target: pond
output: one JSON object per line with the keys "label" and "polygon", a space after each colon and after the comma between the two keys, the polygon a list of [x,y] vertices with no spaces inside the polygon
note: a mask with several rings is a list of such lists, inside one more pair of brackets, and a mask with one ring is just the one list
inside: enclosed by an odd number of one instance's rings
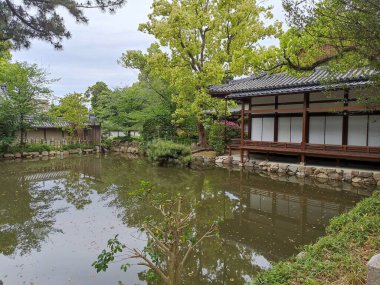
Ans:
{"label": "pond", "polygon": [[245,284],[260,271],[270,268],[273,263],[287,258],[297,253],[300,246],[314,241],[323,234],[326,226],[331,218],[350,209],[367,194],[355,190],[345,191],[340,184],[324,189],[313,184],[274,180],[256,173],[219,168],[197,170],[157,167],[144,160],[115,156],[89,156],[44,161],[0,162],[0,279],[7,285],[24,284],[45,285],[76,284],[81,285],[144,284],[144,267],[134,265],[125,273],[120,270],[120,263],[112,264],[107,272],[97,274],[91,264],[106,246],[107,240],[119,234],[121,240],[133,248],[143,248],[146,242],[145,236],[138,231],[146,216],[153,212],[149,201],[132,202],[129,192],[138,189],[141,180],[150,181],[159,191],[173,194],[180,191],[187,202],[197,201],[196,221],[201,224],[211,220],[222,219],[219,238],[205,240],[199,249],[194,252],[187,264],[184,284]]}

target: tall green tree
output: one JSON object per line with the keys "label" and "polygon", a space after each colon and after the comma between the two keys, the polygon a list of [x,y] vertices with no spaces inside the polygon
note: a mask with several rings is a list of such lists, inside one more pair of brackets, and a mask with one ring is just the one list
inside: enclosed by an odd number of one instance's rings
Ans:
{"label": "tall green tree", "polygon": [[49,1],[31,0],[24,1],[0,0],[0,41],[12,41],[14,48],[29,47],[32,39],[37,39],[45,41],[51,44],[58,49],[62,48],[62,41],[71,37],[71,33],[66,28],[62,14],[65,9],[69,15],[75,18],[76,22],[85,24],[89,21],[84,12],[85,9],[97,8],[103,11],[107,11],[113,13],[125,4],[127,0],[90,0],[82,2],[73,0]]}
{"label": "tall green tree", "polygon": [[89,87],[88,88],[84,94],[89,100],[90,98],[92,110],[96,111],[96,110],[99,106],[98,102],[99,102],[102,96],[107,96],[111,91],[107,85],[107,84],[101,81],[99,82],[97,82],[93,85]]}
{"label": "tall green tree", "polygon": [[[333,73],[340,72],[356,67],[380,71],[380,2],[376,1],[346,0],[323,0],[319,1],[311,0],[283,0],[283,5],[287,15],[287,19],[290,26],[289,30],[280,37],[280,46],[268,49],[258,57],[251,61],[258,68],[257,72],[263,69],[276,71],[285,70],[292,72],[309,72],[320,66],[324,66]],[[380,83],[378,75],[374,75],[375,82]]]}
{"label": "tall green tree", "polygon": [[11,63],[3,61],[1,64],[0,75],[0,82],[3,87],[2,95],[0,99],[0,105],[1,129],[2,137],[8,140],[14,138],[16,132],[20,130],[21,138],[21,144],[24,144],[24,134],[29,124],[26,118],[29,117],[36,119],[42,115],[41,108],[41,104],[50,97],[52,92],[49,86],[54,80],[48,79],[48,73],[34,64],[32,65],[25,63]]}
{"label": "tall green tree", "polygon": [[53,116],[62,117],[68,122],[70,126],[66,128],[66,129],[72,137],[78,137],[82,130],[86,128],[86,124],[89,119],[89,115],[88,108],[85,106],[88,102],[87,98],[82,94],[78,93],[73,93],[67,95],[61,99],[59,105],[52,108],[51,113]]}
{"label": "tall green tree", "polygon": [[[260,6],[256,0],[227,0],[223,1],[209,0],[155,0],[147,23],[140,25],[139,30],[152,35],[158,40],[159,44],[154,44],[147,59],[154,72],[169,83],[177,92],[172,98],[176,105],[175,116],[179,124],[187,117],[195,118],[198,132],[199,144],[203,146],[207,144],[204,124],[208,118],[205,114],[205,110],[213,110],[216,114],[225,108],[223,102],[212,100],[205,90],[211,84],[220,84],[225,77],[231,74],[239,76],[243,71],[239,58],[246,53],[251,53],[254,49],[259,48],[259,41],[269,36],[276,34],[279,30],[279,24],[265,26],[264,21],[271,18],[270,8]],[[128,62],[128,52],[124,58],[124,62]]]}

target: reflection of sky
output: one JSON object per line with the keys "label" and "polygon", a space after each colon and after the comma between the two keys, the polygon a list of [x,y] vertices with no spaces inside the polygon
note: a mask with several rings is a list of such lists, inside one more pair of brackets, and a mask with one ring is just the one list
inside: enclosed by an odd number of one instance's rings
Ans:
{"label": "reflection of sky", "polygon": [[[77,210],[72,206],[65,212],[56,216],[55,227],[63,231],[61,233],[49,234],[47,240],[43,245],[41,251],[37,252],[33,250],[30,254],[23,256],[16,255],[11,258],[0,255],[0,279],[6,284],[36,284],[41,285],[86,284],[99,285],[110,284],[108,280],[121,280],[128,284],[140,284],[137,273],[142,269],[134,266],[128,275],[121,271],[119,265],[111,266],[106,273],[97,274],[91,265],[101,251],[106,246],[107,240],[115,235],[120,233],[120,240],[127,242],[130,246],[140,248],[144,247],[144,241],[133,237],[138,237],[136,229],[126,227],[115,215],[116,209],[107,208],[108,201],[98,201],[98,196],[93,194],[90,198],[93,202],[82,210]],[[63,208],[69,206],[64,200],[54,202],[53,208]],[[42,187],[46,188],[52,187],[55,183],[47,183]],[[35,229],[36,233],[44,234],[43,229]]]}

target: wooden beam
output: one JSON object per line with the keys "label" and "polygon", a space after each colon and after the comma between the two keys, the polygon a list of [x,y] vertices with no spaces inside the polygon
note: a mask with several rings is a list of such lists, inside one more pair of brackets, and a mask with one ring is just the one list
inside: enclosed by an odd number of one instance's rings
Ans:
{"label": "wooden beam", "polygon": [[[369,108],[365,106],[337,106],[319,107],[315,107],[307,108],[307,112],[311,113],[328,112],[332,112],[353,111],[371,111],[380,110],[380,105],[377,105],[373,107],[375,108]],[[290,113],[295,114],[293,113],[303,114],[303,108],[291,108],[289,109],[277,109],[279,110],[274,109],[256,110],[246,111],[246,113],[249,113],[254,115],[257,114],[265,114],[286,113]]]}

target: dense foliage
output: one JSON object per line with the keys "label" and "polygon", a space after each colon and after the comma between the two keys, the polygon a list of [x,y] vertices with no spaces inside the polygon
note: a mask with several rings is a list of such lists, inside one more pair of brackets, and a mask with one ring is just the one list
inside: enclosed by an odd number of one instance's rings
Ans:
{"label": "dense foliage", "polygon": [[47,103],[51,93],[49,86],[54,80],[50,80],[46,71],[34,64],[20,63],[11,63],[4,59],[0,61],[0,82],[2,86],[0,93],[0,144],[8,144],[12,142],[16,136],[16,132],[20,131],[21,135],[21,145],[23,142],[24,134],[30,122],[27,118],[37,119],[44,116],[43,106]]}
{"label": "dense foliage", "polygon": [[274,284],[283,285],[302,284],[306,285],[317,284],[365,284],[365,280],[367,272],[366,264],[371,256],[377,254],[380,246],[380,193],[376,192],[372,197],[362,201],[350,212],[333,219],[327,229],[327,235],[323,237],[315,244],[306,246],[301,257],[295,258],[289,262],[281,262],[277,264],[270,270],[259,275],[254,283],[256,285],[265,285]]}
{"label": "dense foliage", "polygon": [[64,127],[71,137],[78,137],[81,131],[86,128],[87,124],[89,120],[89,114],[88,109],[86,106],[87,100],[83,94],[77,93],[73,93],[67,95],[61,99],[59,105],[55,106],[50,110],[50,114],[54,117],[64,117],[65,121],[69,123],[69,127]]}
{"label": "dense foliage", "polygon": [[208,130],[208,141],[211,147],[219,154],[223,154],[228,144],[231,140],[232,139],[236,139],[240,137],[240,126],[235,123],[225,121],[227,122],[216,122],[211,125]]}
{"label": "dense foliage", "polygon": [[[206,139],[205,122],[210,118],[205,114],[205,110],[211,111],[216,115],[224,113],[224,102],[220,100],[214,100],[205,92],[210,84],[220,84],[224,78],[242,73],[244,62],[239,59],[246,53],[252,53],[259,45],[259,41],[278,32],[280,25],[265,25],[264,20],[272,18],[270,9],[259,5],[256,0],[231,0],[227,1],[193,0],[180,0],[176,1],[154,0],[148,22],[140,25],[140,30],[154,36],[159,42],[152,45],[145,57],[148,64],[154,73],[167,82],[175,90],[172,99],[176,107],[174,115],[178,124],[189,118],[194,118],[198,133],[199,143],[202,147],[207,144]],[[136,54],[130,51],[125,53],[122,60],[127,65]]]}
{"label": "dense foliage", "polygon": [[178,160],[187,165],[190,161],[191,150],[189,146],[184,145],[172,142],[173,141],[167,141],[158,139],[150,142],[147,147],[147,154],[150,160],[157,162],[161,164],[169,162],[174,160]]}
{"label": "dense foliage", "polygon": [[83,2],[71,0],[53,1],[41,1],[37,0],[23,1],[0,0],[0,41],[12,41],[14,48],[30,47],[31,40],[36,39],[42,40],[52,44],[56,48],[62,48],[62,41],[71,37],[70,33],[65,26],[62,15],[63,10],[67,12],[70,16],[74,17],[77,23],[88,23],[88,19],[84,14],[84,9],[89,8],[98,8],[104,11],[108,11],[112,13],[118,8],[122,7],[126,1],[124,0],[91,0]]}

